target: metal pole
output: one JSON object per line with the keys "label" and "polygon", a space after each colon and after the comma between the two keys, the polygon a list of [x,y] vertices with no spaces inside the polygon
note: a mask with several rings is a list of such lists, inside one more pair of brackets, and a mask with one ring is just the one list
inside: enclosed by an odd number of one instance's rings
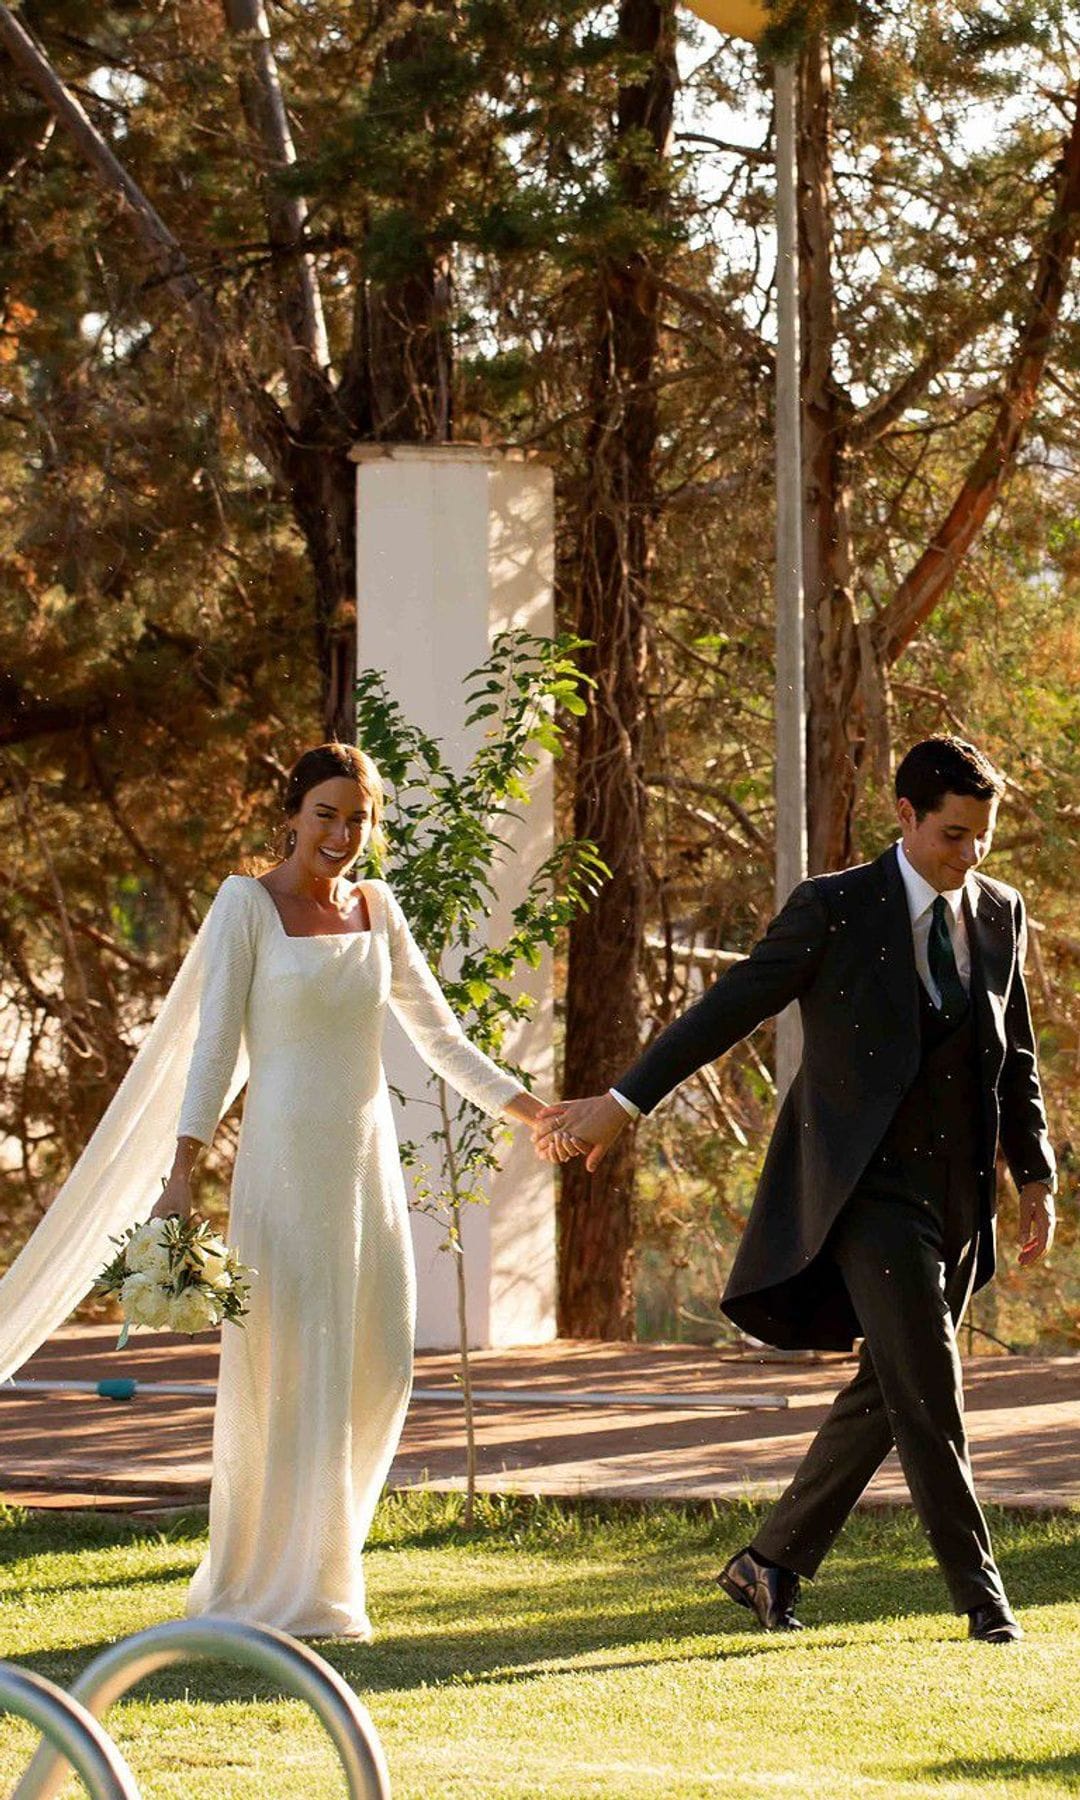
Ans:
{"label": "metal pole", "polygon": [[[755,1410],[784,1408],[789,1402],[781,1395],[722,1390],[705,1392],[559,1390],[485,1387],[472,1390],[474,1399],[480,1403],[513,1406],[534,1406],[550,1409],[562,1407],[641,1407],[659,1410]],[[55,1393],[92,1394],[127,1401],[143,1394],[167,1394],[214,1400],[217,1390],[214,1384],[185,1383],[58,1381],[11,1381],[0,1386],[0,1397],[7,1393],[33,1398]],[[413,1387],[410,1398],[416,1403],[461,1403],[461,1388]]]}
{"label": "metal pole", "polygon": [[[775,416],[776,542],[776,688],[776,847],[775,900],[778,909],[807,872],[804,639],[798,241],[796,201],[796,86],[794,61],[775,64],[777,267],[777,339]],[[801,1058],[801,1025],[794,1005],[777,1020],[777,1084],[780,1097],[785,1094]]]}
{"label": "metal pole", "polygon": [[[633,1392],[582,1390],[554,1392],[541,1389],[478,1388],[473,1390],[473,1398],[480,1403],[519,1407],[533,1406],[548,1409],[561,1407],[617,1409],[644,1408],[659,1411],[679,1410],[698,1411],[723,1410],[779,1410],[790,1404],[785,1396],[758,1392],[743,1394],[733,1391],[715,1391],[703,1394],[662,1392],[646,1394]],[[417,1402],[460,1402],[461,1394],[458,1388],[413,1388],[412,1399]]]}

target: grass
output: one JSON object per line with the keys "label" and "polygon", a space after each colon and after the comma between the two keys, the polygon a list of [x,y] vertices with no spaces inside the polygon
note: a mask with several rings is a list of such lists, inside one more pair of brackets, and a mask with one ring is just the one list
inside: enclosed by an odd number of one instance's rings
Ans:
{"label": "grass", "polygon": [[[723,1556],[751,1537],[758,1514],[748,1505],[689,1508],[482,1500],[480,1528],[466,1540],[457,1496],[394,1496],[382,1504],[366,1561],[376,1644],[319,1646],[368,1703],[388,1753],[396,1800],[668,1800],[723,1795],[726,1800],[845,1800],[864,1794],[878,1800],[1022,1800],[1080,1794],[1080,1713],[1076,1685],[1080,1632],[1080,1512],[1045,1518],[992,1515],[998,1556],[1029,1637],[1014,1649],[970,1644],[945,1605],[942,1583],[909,1512],[857,1515],[800,1608],[809,1629],[793,1639],[760,1634],[707,1580]],[[201,1551],[204,1523],[195,1516],[158,1531],[117,1519],[0,1512],[0,1655],[68,1684],[105,1642],[182,1612],[184,1587]],[[148,1679],[108,1717],[148,1800],[326,1800],[344,1793],[344,1780],[314,1716],[239,1668],[204,1663],[182,1665]],[[0,1717],[0,1790],[7,1791],[28,1761],[35,1734],[21,1721]]]}

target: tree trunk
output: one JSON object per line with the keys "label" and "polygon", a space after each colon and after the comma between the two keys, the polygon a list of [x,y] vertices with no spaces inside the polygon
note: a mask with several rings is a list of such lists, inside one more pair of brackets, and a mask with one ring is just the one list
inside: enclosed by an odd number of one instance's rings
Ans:
{"label": "tree trunk", "polygon": [[449,329],[451,282],[449,258],[441,257],[391,284],[371,284],[368,295],[370,396],[373,435],[377,440],[404,442],[447,442],[452,432],[452,343]]}
{"label": "tree trunk", "polygon": [[[654,269],[647,254],[638,251],[621,263],[605,263],[599,273],[584,494],[577,549],[577,630],[590,644],[584,665],[597,684],[579,728],[574,833],[594,841],[613,874],[588,912],[577,915],[570,929],[564,1093],[592,1093],[634,1059],[639,1047],[637,982],[645,916],[643,741],[646,589],[655,494],[653,461],[658,431],[657,403],[651,383],[657,352],[661,303]],[[591,1178],[580,1160],[563,1166],[559,1254],[559,1329],[564,1335],[624,1338],[633,1335],[634,1132],[625,1131]],[[670,135],[676,79],[672,8],[649,0],[623,0],[618,21],[622,46],[650,64],[643,80],[620,89],[616,127],[622,192],[628,205],[647,215],[662,215],[668,200],[662,165]],[[647,133],[653,153],[651,164],[640,153],[641,133]]]}
{"label": "tree trunk", "polygon": [[798,76],[798,189],[802,368],[804,573],[806,624],[808,862],[810,873],[846,866],[851,854],[851,804],[854,798],[856,749],[849,737],[858,671],[858,639],[853,591],[850,519],[850,470],[845,437],[849,408],[834,378],[834,347],[837,323],[832,263],[833,219],[832,164],[832,72],[828,40],[820,34],[810,38],[801,55]]}
{"label": "tree trunk", "polygon": [[[453,274],[449,253],[436,251],[424,235],[424,212],[438,201],[436,195],[415,195],[415,234],[406,264],[387,279],[370,272],[365,299],[369,385],[368,403],[373,438],[383,441],[442,443],[451,439],[453,348],[451,313]],[[389,35],[374,75],[375,87],[392,85],[399,68],[422,61],[425,51],[422,20],[414,26],[400,0],[381,0],[375,13],[384,31],[401,15],[402,27]],[[432,93],[432,108],[409,122],[411,130],[433,133],[437,125],[433,112],[439,97]],[[435,0],[436,7],[445,8],[451,0]]]}
{"label": "tree trunk", "polygon": [[356,677],[356,470],[348,455],[348,446],[339,442],[332,444],[315,443],[293,452],[291,492],[293,511],[307,547],[315,585],[316,652],[323,675],[323,729],[327,737],[353,743],[356,735],[355,681]]}

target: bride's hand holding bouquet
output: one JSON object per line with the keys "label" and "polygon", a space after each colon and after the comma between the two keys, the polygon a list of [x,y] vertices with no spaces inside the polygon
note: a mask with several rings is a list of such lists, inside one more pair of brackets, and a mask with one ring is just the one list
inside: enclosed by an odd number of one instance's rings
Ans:
{"label": "bride's hand holding bouquet", "polygon": [[257,1272],[240,1264],[235,1254],[207,1221],[173,1211],[163,1217],[157,1210],[168,1202],[171,1183],[166,1183],[161,1200],[148,1220],[131,1228],[117,1243],[118,1253],[97,1277],[96,1291],[117,1296],[125,1322],[118,1346],[123,1347],[133,1324],[192,1335],[225,1322],[240,1323],[247,1310],[248,1276]]}
{"label": "bride's hand holding bouquet", "polygon": [[173,1165],[168,1178],[163,1181],[163,1191],[154,1206],[150,1215],[151,1219],[168,1217],[175,1214],[185,1219],[190,1216],[192,1209],[192,1174],[200,1146],[199,1140],[189,1137],[181,1137],[177,1141]]}

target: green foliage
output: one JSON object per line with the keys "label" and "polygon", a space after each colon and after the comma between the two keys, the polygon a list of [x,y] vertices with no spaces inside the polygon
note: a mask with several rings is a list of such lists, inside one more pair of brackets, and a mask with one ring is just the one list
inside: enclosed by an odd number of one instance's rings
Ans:
{"label": "green foliage", "polygon": [[878,7],[863,0],[764,0],[770,21],[758,41],[758,52],[764,62],[772,63],[796,59],[809,37],[819,34],[835,35],[843,32],[871,32],[878,21]]}
{"label": "green foliage", "polygon": [[[335,371],[365,342],[371,287],[449,257],[455,436],[543,447],[557,466],[559,606],[569,625],[579,582],[598,267],[609,259],[649,258],[668,282],[654,384],[660,416],[649,576],[648,742],[650,928],[662,943],[745,950],[768,921],[772,884],[771,285],[774,202],[769,80],[762,56],[676,14],[688,43],[673,153],[665,166],[611,156],[620,83],[636,71],[615,45],[613,10],[577,0],[467,0],[461,5],[348,7],[331,0],[269,10],[299,161],[268,171],[239,107],[240,57],[217,7],[64,4],[27,7],[27,19],[187,250],[268,393],[287,405],[280,303],[286,259],[269,251],[263,186],[305,194]],[[318,575],[295,494],[248,453],[218,375],[114,207],[4,59],[0,71],[0,647],[3,711],[15,734],[0,773],[9,880],[0,889],[5,1053],[0,1238],[5,1257],[39,1214],[99,1115],[222,872],[270,849],[281,773],[301,747],[324,736],[316,656]],[[773,9],[790,49],[817,23],[829,29],[835,71],[836,383],[852,416],[870,411],[922,368],[935,369],[893,424],[852,456],[853,610],[869,628],[949,507],[986,432],[1026,306],[1079,71],[1070,10],[1059,0],[940,5],[937,0]],[[1075,1211],[1080,970],[1076,933],[1078,728],[1080,321],[1070,296],[1021,462],[951,598],[894,669],[884,708],[894,742],[956,722],[995,751],[1014,779],[991,869],[1017,880],[1044,929],[1032,985],[1055,1143],[1066,1152],[1065,1220]],[[680,1255],[708,1254],[677,1278],[687,1305],[709,1318],[768,1133],[767,1033],[642,1132],[651,1318]],[[1003,1336],[1078,1338],[1080,1262],[1065,1230],[1053,1271],[1002,1283]],[[371,368],[363,359],[295,446],[307,476],[316,443],[344,463],[349,442],[368,433]],[[683,963],[650,950],[645,1026],[659,1026],[694,993]],[[891,831],[886,768],[865,768],[856,852],[874,854]],[[628,177],[669,184],[662,230],[627,201]],[[572,837],[574,769],[559,764],[561,830]]]}
{"label": "green foliage", "polygon": [[[508,1027],[528,1015],[533,1002],[510,985],[520,966],[535,967],[608,872],[589,843],[563,840],[532,874],[527,895],[513,910],[511,931],[501,943],[488,943],[486,928],[507,846],[506,825],[530,799],[528,783],[542,755],[561,754],[560,713],[580,714],[586,681],[573,658],[581,643],[568,635],[546,640],[517,630],[498,635],[488,659],[465,680],[465,730],[484,732],[478,747],[461,773],[452,768],[439,742],[408,721],[378,671],[364,671],[357,684],[358,739],[375,761],[392,796],[387,819],[391,848],[388,873],[416,938],[473,1042],[497,1058]],[[495,1165],[498,1125],[465,1100],[451,1117],[444,1084],[438,1076],[442,1123],[433,1135],[443,1165],[432,1173],[413,1144],[402,1147],[414,1176],[415,1205],[447,1226],[447,1247],[460,1250],[460,1205],[484,1200],[483,1173]],[[528,1073],[515,1070],[528,1088]]]}

